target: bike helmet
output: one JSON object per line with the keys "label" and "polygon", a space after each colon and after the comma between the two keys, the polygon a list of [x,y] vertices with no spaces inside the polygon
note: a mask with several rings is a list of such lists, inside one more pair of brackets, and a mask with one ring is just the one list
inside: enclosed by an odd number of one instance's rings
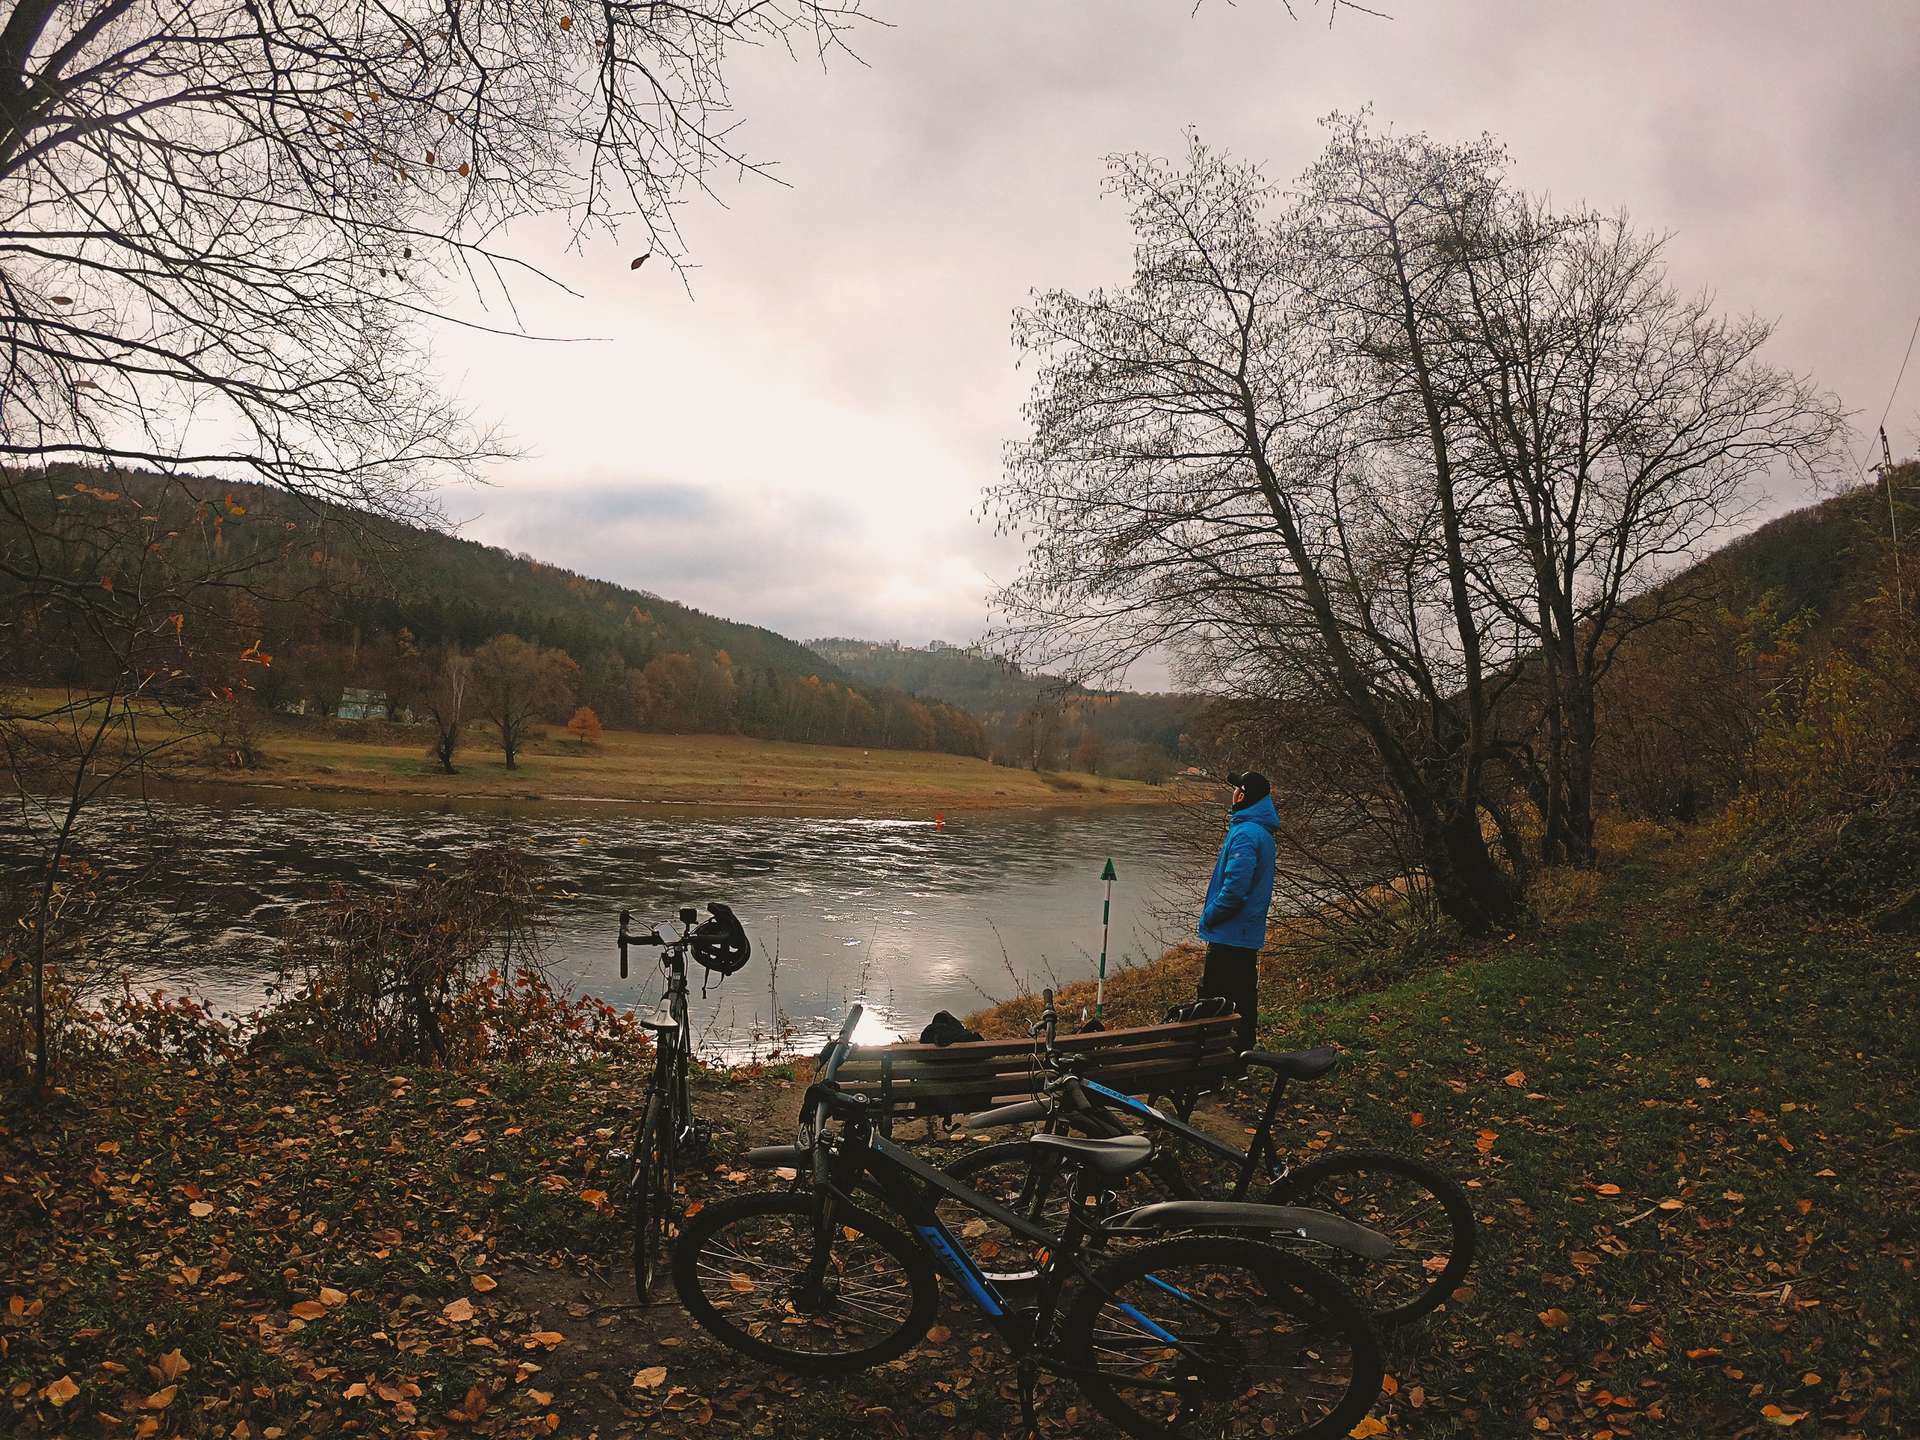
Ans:
{"label": "bike helmet", "polygon": [[691,937],[693,958],[703,967],[722,976],[730,976],[745,966],[751,954],[750,942],[740,922],[728,906],[718,901],[707,905],[710,917],[693,929]]}

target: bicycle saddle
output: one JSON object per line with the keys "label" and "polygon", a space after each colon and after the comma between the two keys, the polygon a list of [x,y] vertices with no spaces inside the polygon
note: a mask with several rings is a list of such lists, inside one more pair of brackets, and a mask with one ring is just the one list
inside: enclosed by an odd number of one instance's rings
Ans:
{"label": "bicycle saddle", "polygon": [[657,1031],[671,1031],[677,1029],[678,1023],[674,1016],[669,1000],[662,998],[650,1012],[640,1018],[640,1024],[646,1028]]}
{"label": "bicycle saddle", "polygon": [[1244,1052],[1241,1058],[1247,1063],[1271,1069],[1288,1079],[1307,1080],[1315,1078],[1332,1069],[1339,1059],[1339,1053],[1328,1046],[1296,1052],[1270,1052],[1251,1050]]}
{"label": "bicycle saddle", "polygon": [[1132,1172],[1148,1160],[1152,1152],[1151,1141],[1142,1136],[1125,1136],[1110,1138],[1063,1136],[1042,1133],[1031,1137],[1035,1146],[1056,1150],[1069,1162],[1083,1166],[1095,1174],[1108,1179],[1118,1178]]}

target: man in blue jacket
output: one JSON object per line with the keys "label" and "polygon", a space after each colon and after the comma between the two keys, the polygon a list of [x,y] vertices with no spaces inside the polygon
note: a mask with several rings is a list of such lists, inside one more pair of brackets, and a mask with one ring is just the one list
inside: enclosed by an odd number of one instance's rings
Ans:
{"label": "man in blue jacket", "polygon": [[1208,887],[1197,934],[1208,945],[1199,995],[1227,997],[1239,1012],[1238,1044],[1242,1050],[1254,1048],[1257,1013],[1257,961],[1264,939],[1276,868],[1276,835],[1279,825],[1267,778],[1258,772],[1230,773],[1227,778],[1235,786],[1228,829]]}

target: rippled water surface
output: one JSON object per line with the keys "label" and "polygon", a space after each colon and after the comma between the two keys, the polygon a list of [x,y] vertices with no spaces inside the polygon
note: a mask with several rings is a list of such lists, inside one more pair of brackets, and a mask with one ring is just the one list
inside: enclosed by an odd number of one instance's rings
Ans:
{"label": "rippled water surface", "polygon": [[[1154,911],[1180,895],[1176,812],[1159,808],[958,816],[946,822],[681,813],[670,809],[544,804],[455,809],[435,801],[417,809],[306,795],[294,802],[247,793],[189,792],[147,808],[126,799],[101,800],[83,821],[89,853],[120,870],[161,859],[115,921],[116,941],[138,984],[200,994],[223,1008],[250,1009],[273,974],[272,929],[337,881],[359,886],[392,886],[473,846],[507,839],[540,858],[558,895],[547,958],[558,983],[626,1006],[651,1001],[661,988],[650,960],[621,982],[613,940],[620,908],[663,921],[681,904],[723,899],[740,913],[755,948],[747,969],[695,999],[696,1027],[708,1048],[742,1054],[767,1032],[775,1012],[804,1036],[827,1030],[856,998],[876,1012],[868,1039],[915,1032],[940,1008],[963,1014],[1016,989],[1091,975],[1101,943],[1101,867],[1110,855],[1117,867],[1109,967],[1159,954],[1167,938]],[[0,859],[13,866],[27,853],[17,823],[0,821]],[[778,952],[777,995],[770,993],[768,959]]]}

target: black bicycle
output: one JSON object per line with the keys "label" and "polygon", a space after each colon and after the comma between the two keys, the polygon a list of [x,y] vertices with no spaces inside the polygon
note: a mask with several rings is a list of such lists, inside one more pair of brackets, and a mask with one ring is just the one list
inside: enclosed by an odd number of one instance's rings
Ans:
{"label": "black bicycle", "polygon": [[[694,1320],[741,1354],[798,1372],[840,1373],[880,1364],[909,1350],[929,1330],[938,1306],[937,1266],[948,1273],[1015,1354],[1027,1431],[1038,1434],[1032,1391],[1041,1371],[1073,1379],[1096,1408],[1133,1436],[1343,1436],[1366,1414],[1378,1393],[1383,1371],[1370,1319],[1350,1294],[1326,1272],[1273,1245],[1226,1231],[1288,1232],[1383,1259],[1391,1243],[1362,1227],[1308,1210],[1222,1202],[1155,1205],[1113,1215],[1099,1204],[1101,1194],[1150,1159],[1145,1138],[1036,1137],[1033,1144],[1060,1158],[1071,1202],[1063,1226],[1045,1226],[976,1193],[879,1134],[867,1100],[832,1083],[861,1012],[855,1005],[804,1098],[800,1143],[750,1151],[748,1164],[791,1167],[810,1177],[789,1190],[739,1196],[708,1204],[686,1221],[672,1262],[676,1288]],[[978,1211],[1045,1251],[1029,1308],[1012,1305],[935,1210],[936,1196]],[[1097,1270],[1086,1258],[1096,1242],[1111,1249]],[[879,1198],[874,1210],[855,1201],[856,1190]],[[1068,1281],[1078,1282],[1068,1304],[1060,1298]]]}
{"label": "black bicycle", "polygon": [[[1026,1139],[971,1148],[948,1165],[947,1173],[1030,1220],[1060,1222],[1069,1204],[1070,1179],[1046,1136],[1076,1132],[1100,1138],[1133,1135],[1128,1121],[1141,1126],[1155,1142],[1152,1157],[1124,1184],[1137,1200],[1159,1197],[1196,1200],[1207,1190],[1184,1144],[1232,1167],[1231,1199],[1244,1202],[1257,1178],[1266,1178],[1265,1202],[1325,1211],[1386,1235],[1393,1241],[1392,1255],[1374,1260],[1339,1249],[1318,1256],[1387,1327],[1401,1325],[1436,1308],[1458,1287],[1473,1259],[1476,1230],[1473,1212],[1464,1189],[1440,1171],[1401,1154],[1374,1150],[1328,1153],[1296,1167],[1287,1164],[1272,1140],[1274,1122],[1288,1081],[1317,1079],[1337,1063],[1336,1051],[1243,1052],[1244,1063],[1273,1071],[1274,1082],[1250,1149],[1241,1151],[1144,1101],[1079,1074],[1079,1058],[1055,1047],[1057,1017],[1050,989],[1035,1027],[1038,1098],[972,1116],[964,1123],[969,1130],[1038,1122],[1042,1132]],[[1011,1292],[1035,1282],[1042,1266],[1032,1246],[1009,1231],[971,1217],[965,1222],[989,1259],[987,1274]]]}
{"label": "black bicycle", "polygon": [[654,1034],[655,1062],[632,1154],[614,1150],[608,1158],[613,1165],[628,1164],[628,1204],[632,1235],[634,1276],[638,1303],[648,1305],[668,1226],[678,1212],[673,1199],[679,1152],[699,1145],[705,1134],[693,1118],[687,1083],[691,1046],[686,962],[690,955],[710,971],[729,975],[745,964],[751,950],[744,931],[728,906],[715,902],[708,905],[710,919],[701,922],[693,907],[679,909],[680,936],[669,940],[656,928],[641,936],[630,934],[631,912],[621,911],[618,937],[621,977],[629,976],[629,946],[659,946],[667,986],[661,998],[640,1023]]}

